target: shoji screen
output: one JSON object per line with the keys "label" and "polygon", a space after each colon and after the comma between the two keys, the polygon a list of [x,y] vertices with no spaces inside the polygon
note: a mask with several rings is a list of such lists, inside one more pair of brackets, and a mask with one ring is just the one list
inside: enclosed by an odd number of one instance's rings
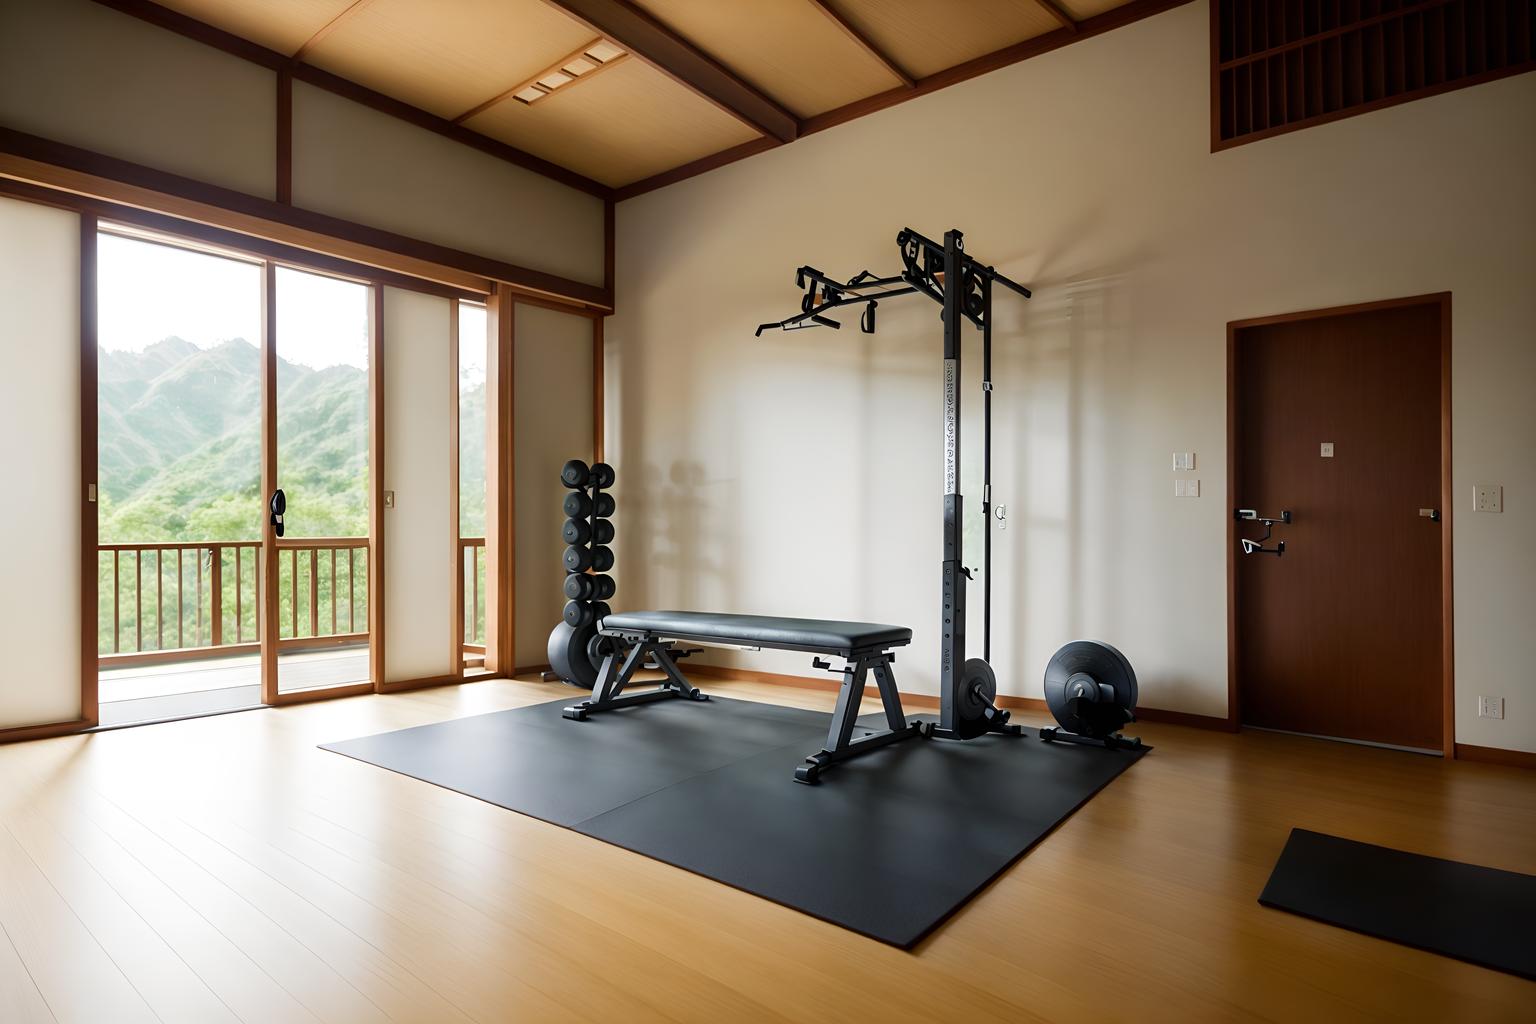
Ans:
{"label": "shoji screen", "polygon": [[0,536],[6,537],[4,584],[0,588],[0,728],[79,720],[81,716],[81,455],[80,220],[76,214],[0,197],[0,462],[8,492],[0,505]]}
{"label": "shoji screen", "polygon": [[[549,632],[559,620],[564,602],[561,527],[564,517],[561,505],[566,492],[559,482],[560,469],[566,459],[592,460],[594,451],[592,354],[593,324],[589,318],[520,304],[516,308],[514,343],[515,549],[515,662],[521,668],[545,663]],[[619,478],[614,492],[617,502],[616,517],[625,515],[625,479]],[[613,607],[622,608],[622,555],[613,573],[621,588]]]}
{"label": "shoji screen", "polygon": [[384,681],[393,682],[445,677],[453,671],[459,643],[452,630],[457,532],[450,455],[457,379],[450,346],[451,304],[447,299],[385,287],[383,309],[384,438],[383,488],[394,493],[395,506],[384,510]]}

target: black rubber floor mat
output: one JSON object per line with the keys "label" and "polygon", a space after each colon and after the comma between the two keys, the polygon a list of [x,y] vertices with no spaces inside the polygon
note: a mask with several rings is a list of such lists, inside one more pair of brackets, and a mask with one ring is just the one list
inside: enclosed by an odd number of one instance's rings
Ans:
{"label": "black rubber floor mat", "polygon": [[1294,828],[1259,900],[1262,904],[1362,933],[1536,980],[1536,876],[1420,855]]}
{"label": "black rubber floor mat", "polygon": [[794,767],[825,741],[828,714],[720,698],[704,703],[665,701],[601,714],[581,723],[559,716],[570,699],[325,745],[327,749],[554,823],[714,879],[894,945],[912,946],[1084,802],[1138,759],[1141,753],[1040,742],[1032,729],[1024,737],[989,736],[966,742],[914,739],[837,766],[815,787],[793,782]]}

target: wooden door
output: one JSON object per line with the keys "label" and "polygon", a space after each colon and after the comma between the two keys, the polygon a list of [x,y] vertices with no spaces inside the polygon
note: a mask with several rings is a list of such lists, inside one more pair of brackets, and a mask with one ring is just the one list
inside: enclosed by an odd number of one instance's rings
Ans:
{"label": "wooden door", "polygon": [[1442,542],[1448,543],[1449,509],[1441,505],[1444,474],[1442,317],[1449,309],[1436,297],[1426,301],[1232,327],[1233,497],[1237,506],[1272,518],[1289,509],[1294,522],[1276,525],[1270,545],[1285,540],[1284,554],[1243,554],[1237,539],[1261,537],[1262,526],[1236,521],[1230,557],[1234,562],[1234,671],[1241,721],[1247,725],[1417,748],[1443,749],[1445,620],[1442,602]]}

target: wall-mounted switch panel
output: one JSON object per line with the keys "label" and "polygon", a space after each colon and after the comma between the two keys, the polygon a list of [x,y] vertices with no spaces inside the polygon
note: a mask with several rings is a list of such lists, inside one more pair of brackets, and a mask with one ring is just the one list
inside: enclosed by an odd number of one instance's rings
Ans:
{"label": "wall-mounted switch panel", "polygon": [[1174,497],[1199,497],[1200,491],[1200,483],[1198,479],[1175,479],[1174,484]]}
{"label": "wall-mounted switch panel", "polygon": [[1496,513],[1502,512],[1502,485],[1474,485],[1474,511]]}
{"label": "wall-mounted switch panel", "polygon": [[393,509],[395,506],[395,492],[392,490],[385,490],[383,497],[383,504],[386,509]]}
{"label": "wall-mounted switch panel", "polygon": [[1334,442],[1322,442],[1320,445],[1320,457],[1325,458],[1334,458]]}
{"label": "wall-mounted switch panel", "polygon": [[1191,452],[1175,452],[1173,455],[1173,471],[1193,471],[1196,467],[1196,460],[1195,453]]}
{"label": "wall-mounted switch panel", "polygon": [[1504,698],[1491,696],[1481,696],[1479,700],[1478,713],[1479,717],[1493,719],[1504,719]]}

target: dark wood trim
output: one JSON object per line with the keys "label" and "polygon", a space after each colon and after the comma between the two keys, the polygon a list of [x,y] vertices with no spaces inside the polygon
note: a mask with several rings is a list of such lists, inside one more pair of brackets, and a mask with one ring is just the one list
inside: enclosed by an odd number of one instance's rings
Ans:
{"label": "dark wood trim", "polygon": [[1078,22],[1053,0],[1036,0],[1036,3],[1055,19],[1064,29],[1075,33],[1078,29]]}
{"label": "dark wood trim", "polygon": [[464,634],[464,594],[463,550],[460,545],[460,447],[459,424],[460,416],[458,371],[460,358],[459,345],[459,303],[455,300],[449,300],[448,356],[450,395],[450,410],[448,457],[450,478],[449,497],[451,526],[448,535],[454,589],[449,640],[451,675],[458,680],[462,680],[464,664],[462,647]]}
{"label": "dark wood trim", "polygon": [[70,721],[0,729],[0,744],[50,738],[78,733],[95,728],[97,723],[85,718]]}
{"label": "dark wood trim", "polygon": [[[1440,469],[1442,612],[1442,753],[1452,759],[1462,745],[1455,743],[1455,713],[1452,510],[1454,506],[1451,457],[1451,292],[1434,293],[1257,317],[1227,323],[1227,508],[1237,508],[1239,500],[1236,491],[1239,470],[1236,395],[1240,350],[1236,340],[1238,331],[1249,328],[1413,306],[1436,305],[1441,318]],[[1227,517],[1228,646],[1228,723],[1234,729],[1240,725],[1240,688],[1237,676],[1236,598],[1236,523]]]}
{"label": "dark wood trim", "polygon": [[784,143],[768,135],[749,141],[617,188],[614,194],[615,201],[622,201],[682,181],[765,151],[777,148]]}
{"label": "dark wood trim", "polygon": [[[889,55],[880,48],[862,31],[826,0],[809,0],[812,4],[848,38],[865,53],[876,61],[906,88],[913,88],[916,80],[908,73]],[[1051,0],[1036,0],[1043,4],[1049,4]]]}
{"label": "dark wood trim", "polygon": [[1327,112],[1308,118],[1248,133],[1232,139],[1222,140],[1219,135],[1219,107],[1213,120],[1212,139],[1212,152],[1218,152],[1300,130],[1387,108],[1393,106],[1530,72],[1536,71],[1536,59],[1519,64],[1488,71],[1353,105],[1343,109]]}
{"label": "dark wood trim", "polygon": [[[1133,0],[1126,4],[1078,22],[1075,31],[1063,28],[1004,48],[916,80],[911,88],[900,86],[801,120],[799,136],[809,135],[897,105],[904,102],[1103,33],[1186,4],[1192,0]],[[782,140],[769,136],[744,143],[615,189],[613,198],[622,201],[681,181],[782,145]]]}
{"label": "dark wood trim", "polygon": [[[449,298],[483,301],[484,294],[355,262],[193,221],[10,179],[0,177],[0,195],[16,198],[95,216],[100,222],[121,224],[169,236],[165,244],[176,246],[178,238],[193,241],[256,259],[271,259],[283,265],[329,275],[385,284]],[[550,303],[556,308],[569,312],[574,310],[565,304]]]}
{"label": "dark wood trim", "polygon": [[1203,715],[1185,712],[1137,706],[1135,713],[1138,721],[1176,725],[1201,729],[1234,733],[1238,731],[1236,726],[1227,718]]}
{"label": "dark wood trim", "polygon": [[295,52],[292,56],[295,61],[301,60],[350,16],[368,4],[372,0],[354,0],[351,4],[338,13],[304,42]]}
{"label": "dark wood trim", "polygon": [[285,69],[277,73],[276,126],[276,163],[275,194],[277,203],[292,205],[292,148],[293,80],[290,72]]}
{"label": "dark wood trim", "polygon": [[604,288],[425,241],[254,196],[0,126],[0,152],[259,219],[455,269],[554,297],[601,309],[611,309],[611,298]]}
{"label": "dark wood trim", "polygon": [[547,0],[551,5],[609,39],[746,124],[783,142],[792,141],[800,132],[796,118],[777,103],[646,12],[625,0]]}
{"label": "dark wood trim", "polygon": [[99,723],[98,588],[99,501],[91,499],[90,492],[98,483],[98,244],[96,216],[80,213],[79,329],[80,335],[80,363],[79,372],[81,489],[80,494],[80,617],[81,644],[80,677],[81,708],[79,721],[89,728]]}
{"label": "dark wood trim", "polygon": [[[272,528],[267,523],[268,503],[278,484],[276,434],[277,412],[276,297],[275,264],[268,262],[262,266],[261,325],[260,421],[261,425],[262,537],[260,579],[263,588],[260,595],[261,620],[259,625],[261,692],[262,704],[275,704],[279,696],[278,689],[277,660],[280,636],[278,550]],[[373,567],[370,563],[370,580],[373,574]],[[374,605],[370,599],[370,615]]]}
{"label": "dark wood trim", "polygon": [[605,370],[604,363],[605,341],[605,318],[595,318],[592,325],[593,329],[592,341],[593,421],[594,438],[593,453],[594,462],[605,462]]}
{"label": "dark wood trim", "polygon": [[386,662],[385,581],[387,567],[385,553],[386,518],[384,514],[385,470],[385,420],[387,411],[384,391],[386,384],[384,361],[386,346],[385,294],[383,286],[373,286],[371,296],[372,311],[369,340],[369,529],[368,606],[371,688],[373,692],[386,692]]}
{"label": "dark wood trim", "polygon": [[1536,752],[1455,743],[1452,756],[1460,760],[1485,763],[1536,770]]}
{"label": "dark wood trim", "polygon": [[148,0],[93,0],[99,4],[277,72],[285,69],[295,78],[407,122],[589,194],[605,198],[611,191],[609,187],[564,167],[343,78],[301,62]]}

